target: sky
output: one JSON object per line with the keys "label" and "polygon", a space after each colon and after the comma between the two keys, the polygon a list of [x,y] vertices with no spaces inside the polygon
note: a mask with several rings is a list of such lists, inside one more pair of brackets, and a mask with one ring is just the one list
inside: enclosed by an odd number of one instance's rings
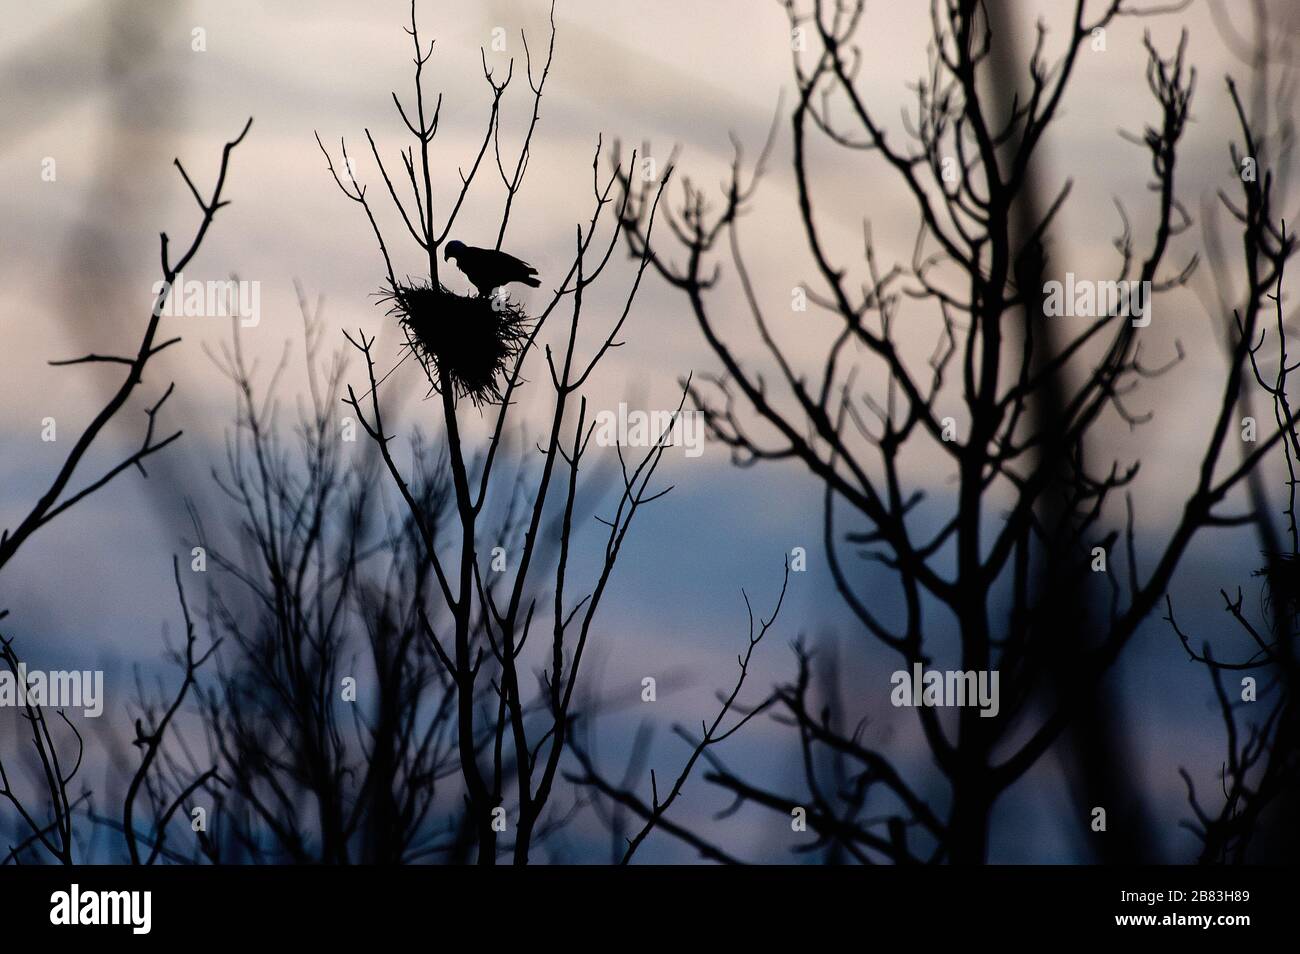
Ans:
{"label": "sky", "polygon": [[[342,329],[378,334],[390,363],[398,357],[394,328],[375,298],[384,269],[363,214],[337,191],[314,139],[317,133],[336,156],[341,137],[375,195],[384,191],[364,136],[370,130],[389,168],[396,168],[403,131],[389,92],[411,99],[406,2],[50,2],[10,10],[0,49],[0,176],[6,184],[0,245],[1,352],[0,523],[11,526],[48,480],[68,445],[39,439],[45,418],[72,435],[117,379],[113,372],[47,368],[48,360],[123,347],[146,321],[157,271],[159,230],[178,243],[192,232],[197,212],[171,160],[178,156],[201,189],[212,181],[221,145],[253,117],[250,135],[234,156],[224,208],[186,278],[258,281],[261,320],[242,332],[244,348],[267,368],[294,341],[286,394],[302,388],[296,284],[323,301],[327,340],[342,348]],[[584,2],[557,4],[555,56],[524,186],[503,247],[538,267],[544,286],[522,300],[535,303],[569,263],[574,226],[589,217],[593,152],[619,142],[706,185],[725,177],[734,137],[754,156],[791,84],[787,19],[778,3],[759,0]],[[41,534],[0,579],[9,630],[51,667],[97,662],[110,670],[110,705],[126,706],[131,665],[158,668],[159,634],[177,629],[169,566],[189,535],[185,500],[219,523],[221,510],[211,477],[231,416],[233,393],[207,355],[231,335],[226,320],[165,318],[162,333],[185,338],[149,368],[142,397],[96,453],[87,474],[138,440],[142,404],[177,382],[164,420],[186,434],[142,479],[132,473]],[[745,621],[742,588],[762,607],[779,589],[783,559],[796,545],[820,552],[820,490],[792,466],[734,469],[724,449],[710,444],[699,458],[669,453],[663,479],[676,487],[634,531],[602,617],[600,661],[607,684],[633,694],[645,673],[668,672],[666,702],[650,716],[662,741],[654,755],[670,767],[685,754],[667,727],[699,722],[731,679]],[[1155,120],[1140,47],[1143,31],[1169,51],[1185,26],[1199,78],[1192,123],[1180,159],[1180,189],[1191,211],[1232,181],[1225,74],[1245,74],[1202,1],[1177,16],[1122,20],[1109,30],[1105,52],[1086,51],[1047,147],[1049,178],[1075,181],[1053,249],[1062,270],[1103,275],[1115,264],[1116,195],[1140,218],[1150,208],[1145,157],[1117,134]],[[1141,392],[1158,417],[1136,434],[1114,420],[1104,430],[1106,449],[1122,459],[1141,452],[1139,526],[1158,541],[1177,509],[1215,395],[1204,384],[1222,372],[1221,314],[1207,314],[1205,285],[1161,299],[1145,341],[1154,363],[1184,346],[1183,364]],[[515,75],[503,107],[504,145],[516,147],[529,114],[521,28],[536,61],[546,51],[547,3],[419,3],[422,30],[437,39],[429,87],[444,94],[435,194],[445,202],[477,147],[489,98],[479,56],[501,77],[513,56]],[[1144,628],[1120,670],[1149,793],[1162,806],[1170,852],[1188,854],[1192,843],[1175,828],[1183,795],[1177,765],[1198,765],[1208,786],[1221,742],[1207,682],[1158,620]],[[753,696],[794,672],[788,644],[799,634],[839,647],[852,708],[869,716],[873,738],[919,769],[928,761],[913,721],[888,708],[880,690],[895,661],[853,627],[818,561],[794,581],[783,615],[750,676]],[[590,385],[595,407],[675,408],[682,377],[718,369],[682,297],[648,275],[621,340]],[[828,245],[846,261],[858,256],[867,219],[882,260],[908,262],[916,232],[911,200],[877,158],[817,150],[812,156]],[[777,309],[813,271],[798,233],[787,122],[781,117],[768,173],[741,233],[760,299]],[[928,26],[924,3],[872,3],[861,87],[896,132],[923,62]],[[993,860],[1067,860],[1074,849],[1054,807],[1062,802],[1060,772],[1047,760],[1005,800]],[[1241,583],[1255,546],[1249,533],[1224,533],[1194,546],[1174,586],[1191,619],[1225,627],[1216,587]],[[751,813],[713,822],[725,800],[696,780],[681,810],[745,844],[753,858],[784,858],[783,818]],[[776,780],[787,779],[794,752],[784,729],[759,719],[727,745],[726,759]],[[452,238],[490,246],[502,198],[499,183],[471,196]],[[815,362],[832,329],[811,313],[778,322],[775,333],[797,361]],[[434,419],[412,367],[385,383],[406,427]],[[633,271],[621,249],[603,291],[589,305],[595,323],[615,321]],[[745,362],[762,360],[745,311],[734,293],[716,319]],[[932,346],[936,316],[917,307],[902,315],[905,347],[922,354]],[[948,478],[923,454],[909,463],[909,478],[943,501]],[[1016,4],[1023,25],[1042,15],[1058,45],[1065,3]],[[894,599],[889,575],[873,567],[862,572],[863,590],[884,603]],[[615,751],[642,715],[632,710],[610,722],[604,747]],[[689,860],[690,852],[666,839],[651,839],[645,860]],[[421,257],[409,242],[393,255],[398,273],[419,274]],[[1196,229],[1171,254],[1180,266],[1199,243]],[[401,221],[384,206],[385,233],[400,236]]]}

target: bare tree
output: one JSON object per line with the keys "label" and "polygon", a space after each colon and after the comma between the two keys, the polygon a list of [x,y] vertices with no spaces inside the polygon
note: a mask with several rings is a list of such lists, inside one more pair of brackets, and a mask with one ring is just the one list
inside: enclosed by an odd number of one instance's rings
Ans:
{"label": "bare tree", "polygon": [[[140,447],[118,463],[73,489],[75,479],[81,476],[87,454],[108,425],[122,412],[140,387],[146,366],[157,354],[181,341],[179,337],[158,341],[160,318],[173,281],[196,256],[218,210],[230,203],[222,197],[231,155],[247,134],[252,123],[251,117],[236,138],[224,145],[219,168],[210,197],[204,198],[178,159],[173,162],[203,214],[189,245],[177,260],[173,260],[168,233],[160,233],[161,288],[134,354],[116,355],[89,354],[75,359],[51,362],[54,367],[98,363],[125,365],[126,376],[78,436],[43,494],[14,528],[0,533],[0,572],[35,533],[133,467],[146,477],[145,461],[180,438],[180,430],[162,438],[157,431],[158,415],[175,387],[169,384],[157,401],[145,409],[147,421]],[[50,729],[50,721],[37,706],[27,703],[20,714],[28,724],[39,767],[35,796],[20,794],[0,761],[0,794],[15,808],[27,836],[9,850],[6,861],[20,860],[29,849],[42,849],[62,864],[72,864],[74,844],[74,809],[88,799],[88,792],[74,798],[70,789],[84,756],[84,739],[61,710],[58,714],[76,742],[76,758],[62,755]],[[148,777],[156,744],[168,727],[173,709],[147,733],[137,722],[137,742],[143,748],[142,762],[130,785],[123,821],[132,860],[139,861],[132,809],[136,792]],[[186,649],[188,664],[177,707],[192,683],[193,673],[204,657],[195,657],[191,640]],[[155,803],[155,846],[161,846],[161,833],[175,808]],[[0,655],[18,679],[19,657],[10,638],[0,637],[4,644]],[[9,613],[0,608],[0,621]]]}
{"label": "bare tree", "polygon": [[[771,791],[719,766],[706,777],[739,800],[787,813],[800,805],[826,848],[865,860],[983,862],[988,858],[991,808],[1091,706],[1114,664],[1165,592],[1191,540],[1203,530],[1250,520],[1221,506],[1282,435],[1269,434],[1237,464],[1226,459],[1256,321],[1251,312],[1230,328],[1231,354],[1179,513],[1147,572],[1137,565],[1132,485],[1139,463],[1100,462],[1087,437],[1114,421],[1136,428],[1149,418],[1129,409],[1140,381],[1171,368],[1146,361],[1136,316],[1104,306],[1074,329],[1045,311],[1050,236],[1071,188],[1067,179],[1036,201],[1033,161],[1055,119],[1084,45],[1118,17],[1141,13],[1116,0],[1090,19],[1082,2],[1074,4],[1059,60],[1048,64],[1046,26],[1040,24],[1020,95],[992,81],[1000,45],[983,4],[972,0],[935,0],[928,71],[916,84],[916,106],[905,118],[909,143],[890,136],[857,77],[866,26],[864,4],[790,1],[797,100],[789,118],[801,229],[816,271],[807,299],[830,320],[833,338],[818,369],[804,369],[784,347],[746,266],[739,225],[760,180],[771,142],[750,171],[738,153],[718,210],[686,179],[677,213],[663,213],[684,257],[649,239],[644,226],[653,194],[625,175],[631,249],[683,294],[723,371],[690,390],[714,437],[743,465],[793,459],[825,487],[825,563],[861,631],[897,654],[907,669],[936,665],[948,634],[956,636],[960,670],[1001,674],[1001,710],[991,719],[967,705],[947,725],[932,706],[915,710],[931,755],[950,792],[945,806],[928,804],[923,779],[909,778],[853,728],[815,711],[807,650],[800,650],[798,678],[772,695],[775,710],[796,727],[805,757],[807,793]],[[1116,282],[1144,282],[1157,294],[1186,283],[1197,257],[1170,272],[1165,263],[1192,221],[1177,196],[1175,169],[1195,82],[1181,45],[1165,56],[1147,39],[1147,82],[1156,107],[1155,120],[1131,139],[1149,159],[1155,205],[1147,240],[1140,242],[1122,205]],[[843,156],[874,155],[915,204],[919,228],[911,261],[882,269],[866,223],[862,257],[847,261],[826,237],[813,143],[827,143]],[[902,621],[896,625],[855,582],[841,555],[845,542],[896,574]],[[737,345],[722,336],[724,290],[736,286],[774,373],[742,364]],[[896,330],[906,301],[930,306],[937,346],[924,367],[908,359]],[[908,467],[923,453],[946,463],[956,477],[952,499],[929,508]],[[1097,547],[1104,554],[1110,606],[1058,633],[1097,566]],[[849,763],[842,779],[826,780],[816,767],[825,752]],[[733,266],[735,286],[721,280],[720,254]],[[858,526],[840,530],[844,508]],[[1122,493],[1127,518],[1114,513]]]}
{"label": "bare tree", "polygon": [[[410,511],[420,539],[421,572],[431,572],[439,613],[420,611],[425,635],[455,692],[456,747],[465,804],[479,864],[494,864],[504,848],[516,863],[526,863],[535,845],[581,805],[578,792],[568,807],[553,808],[555,790],[577,712],[574,696],[585,653],[598,628],[595,620],[632,522],[642,508],[668,492],[651,486],[670,438],[671,424],[658,434],[639,459],[628,459],[620,446],[612,514],[596,517],[605,529],[598,571],[586,586],[573,579],[570,566],[578,533],[580,483],[596,427],[584,391],[600,361],[618,345],[650,258],[643,255],[624,295],[622,308],[587,348],[581,342],[589,290],[603,276],[617,246],[629,209],[614,198],[619,173],[599,177],[600,142],[592,163],[593,208],[589,220],[576,226],[571,265],[529,320],[527,334],[506,370],[499,398],[488,404],[492,432],[483,447],[470,446],[461,422],[467,406],[445,362],[420,358],[438,413],[450,476],[453,522],[449,542],[438,539],[390,447],[394,436],[379,395],[374,337],[348,335],[368,370],[364,394],[349,386],[345,400],[378,450],[384,470]],[[403,200],[372,136],[365,134],[377,167],[437,296],[465,303],[440,282],[438,252],[448,238],[491,149],[504,194],[495,247],[500,247],[520,197],[554,46],[554,20],[546,62],[536,69],[525,38],[525,67],[534,107],[517,152],[508,159],[501,135],[500,104],[514,75],[514,61],[501,81],[482,59],[490,99],[485,131],[476,154],[438,209],[434,147],[442,105],[425,92],[425,71],[434,47],[422,45],[413,3],[409,31],[414,49],[415,107],[392,96],[413,143],[401,156],[413,203]],[[521,533],[499,538],[483,519],[491,500],[522,493],[501,466],[503,439],[518,417],[511,413],[525,393],[532,407],[547,406],[547,423],[534,443],[540,457],[525,479]],[[342,192],[365,212],[380,250],[390,294],[404,288],[394,264],[398,249],[385,237],[343,143],[338,166],[322,144],[331,174]],[[509,553],[509,570],[496,583],[482,553],[494,545]],[[528,393],[527,367],[544,362],[549,394]],[[525,652],[531,632],[546,631],[545,644],[530,657]],[[536,666],[538,689],[530,693],[523,683],[529,660]],[[487,685],[491,704],[479,707],[480,689]],[[422,355],[408,328],[407,348]],[[607,236],[597,237],[608,218]]]}
{"label": "bare tree", "polygon": [[[1250,349],[1256,388],[1243,389],[1239,409],[1244,421],[1256,419],[1255,397],[1264,396],[1279,427],[1287,431],[1275,457],[1284,464],[1287,490],[1281,512],[1276,509],[1268,468],[1256,468],[1247,478],[1255,531],[1266,564],[1254,574],[1262,578],[1264,604],[1259,621],[1246,608],[1241,586],[1231,598],[1226,589],[1220,591],[1226,609],[1247,641],[1250,654],[1225,663],[1217,660],[1208,640],[1199,653],[1175,621],[1172,599],[1166,616],[1191,658],[1207,666],[1227,733],[1227,754],[1218,779],[1224,798],[1217,811],[1200,803],[1190,771],[1182,770],[1195,820],[1185,823],[1202,841],[1202,864],[1290,858],[1298,837],[1292,820],[1300,789],[1296,784],[1294,617],[1291,581],[1294,575],[1296,442],[1288,395],[1287,334],[1295,316],[1284,314],[1282,279],[1287,258],[1295,250],[1283,227],[1273,225],[1291,203],[1297,94],[1300,90],[1300,53],[1294,39],[1295,8],[1258,1],[1231,10],[1217,2],[1209,6],[1225,46],[1250,69],[1243,93],[1229,86],[1245,142],[1230,156],[1242,178],[1243,201],[1222,193],[1204,198],[1202,218],[1211,285],[1203,297],[1215,313],[1273,312],[1271,347],[1266,313],[1261,320],[1259,341]],[[1223,679],[1228,672],[1244,673],[1242,691],[1256,701],[1232,700]],[[1267,702],[1262,719],[1238,718],[1255,709],[1255,702]],[[1221,214],[1226,212],[1231,230],[1221,228]],[[1276,367],[1264,355],[1271,350]]]}
{"label": "bare tree", "polygon": [[[419,543],[412,518],[394,519],[376,485],[375,463],[348,459],[336,401],[346,365],[340,352],[327,361],[320,353],[324,324],[299,291],[308,400],[300,401],[295,446],[286,442],[277,416],[279,379],[290,363],[288,346],[266,382],[257,381],[237,331],[214,359],[235,387],[237,424],[228,441],[225,468],[213,475],[238,518],[239,531],[229,543],[213,536],[195,512],[198,554],[216,569],[205,613],[210,628],[233,649],[219,658],[220,674],[204,696],[202,721],[211,758],[221,766],[221,786],[212,786],[211,827],[201,842],[213,862],[388,863],[417,860],[447,839],[430,814],[448,755],[447,685],[439,679],[424,644],[417,613],[428,581],[413,558]],[[414,498],[427,525],[441,527],[449,502],[445,477],[428,447],[416,446],[417,480]]]}
{"label": "bare tree", "polygon": [[[1288,858],[1298,835],[1288,810],[1300,795],[1300,715],[1296,701],[1297,672],[1296,641],[1300,611],[1300,538],[1296,514],[1297,470],[1300,465],[1300,440],[1287,384],[1296,365],[1289,360],[1283,302],[1283,284],[1287,260],[1295,253],[1295,238],[1270,218],[1274,204],[1272,170],[1264,169],[1259,177],[1243,178],[1244,205],[1239,206],[1223,195],[1224,205],[1241,225],[1247,284],[1246,316],[1273,311],[1272,331],[1260,321],[1258,337],[1249,346],[1249,360],[1255,383],[1271,403],[1274,421],[1283,436],[1276,453],[1285,466],[1287,490],[1280,516],[1260,489],[1252,487],[1253,518],[1264,548],[1265,565],[1254,574],[1263,578],[1263,620],[1248,610],[1240,584],[1233,595],[1221,588],[1223,604],[1249,651],[1229,650],[1230,658],[1217,657],[1208,639],[1198,652],[1175,616],[1172,596],[1166,595],[1167,619],[1191,659],[1207,668],[1226,730],[1227,752],[1218,781],[1224,797],[1216,810],[1201,803],[1191,772],[1181,769],[1194,819],[1184,823],[1202,842],[1201,863],[1242,863],[1252,858]],[[1231,89],[1245,137],[1245,157],[1264,154],[1252,131],[1235,88]],[[1227,673],[1241,674],[1240,699],[1233,700],[1224,680]],[[1244,330],[1252,321],[1237,311],[1237,324]],[[1266,342],[1272,342],[1273,360],[1263,357]],[[1260,717],[1241,717],[1261,708]],[[1243,157],[1234,149],[1234,166]]]}

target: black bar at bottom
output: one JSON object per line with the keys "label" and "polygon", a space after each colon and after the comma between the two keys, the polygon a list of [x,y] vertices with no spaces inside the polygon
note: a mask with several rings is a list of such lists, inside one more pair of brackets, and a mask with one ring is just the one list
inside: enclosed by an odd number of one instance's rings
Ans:
{"label": "black bar at bottom", "polygon": [[[1116,934],[1204,936],[1219,942],[1295,929],[1298,913],[1290,868],[1115,868],[1051,867],[928,868],[712,867],[535,867],[523,870],[458,868],[93,867],[0,869],[0,921],[7,944],[31,934],[136,942],[153,939],[235,945],[251,938],[330,941],[444,930],[453,923],[475,936],[554,937],[554,930],[575,931],[592,941],[645,934],[677,945],[684,929],[739,941],[757,931],[807,932],[808,936],[845,930],[863,938],[901,931],[926,941],[977,936],[992,941]],[[118,924],[71,924],[74,920],[118,920]],[[144,895],[148,891],[148,933],[144,933]]]}

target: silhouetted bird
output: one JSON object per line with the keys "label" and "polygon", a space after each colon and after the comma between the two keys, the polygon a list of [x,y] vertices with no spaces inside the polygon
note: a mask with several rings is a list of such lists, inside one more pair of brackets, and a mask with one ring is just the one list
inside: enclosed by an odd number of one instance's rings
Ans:
{"label": "silhouetted bird", "polygon": [[445,244],[444,260],[454,260],[460,269],[483,297],[489,297],[495,289],[513,282],[517,282],[537,288],[541,283],[535,276],[537,270],[524,262],[504,252],[468,246],[456,239]]}

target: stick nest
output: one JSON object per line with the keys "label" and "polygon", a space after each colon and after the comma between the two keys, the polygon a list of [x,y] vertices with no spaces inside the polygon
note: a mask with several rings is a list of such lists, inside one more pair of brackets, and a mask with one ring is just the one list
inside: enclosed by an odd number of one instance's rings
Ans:
{"label": "stick nest", "polygon": [[383,296],[391,303],[388,314],[398,317],[418,358],[431,374],[435,390],[441,391],[441,382],[446,381],[457,398],[467,397],[477,406],[501,402],[503,377],[512,371],[514,360],[525,345],[531,331],[531,321],[521,307],[503,296],[495,298],[460,295],[442,286],[424,282],[400,283]]}

